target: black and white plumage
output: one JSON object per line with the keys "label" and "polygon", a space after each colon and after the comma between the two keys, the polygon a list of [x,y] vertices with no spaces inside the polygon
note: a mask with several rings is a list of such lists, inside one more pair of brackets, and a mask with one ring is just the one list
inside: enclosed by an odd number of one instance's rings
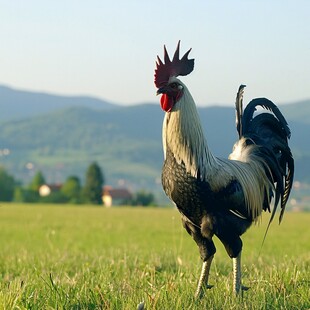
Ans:
{"label": "black and white plumage", "polygon": [[[233,259],[234,281],[234,291],[238,294],[242,288],[241,281],[241,258],[242,242],[240,237],[252,224],[258,220],[263,210],[270,210],[270,202],[274,196],[274,202],[270,222],[273,218],[279,201],[281,206],[280,221],[281,221],[292,186],[294,171],[294,161],[288,143],[290,131],[282,114],[272,102],[264,98],[255,99],[251,101],[243,112],[242,101],[244,86],[240,86],[236,100],[236,122],[239,139],[234,146],[233,150],[228,159],[217,158],[210,151],[200,122],[195,103],[187,87],[176,76],[181,75],[188,75],[193,69],[195,60],[187,58],[190,50],[179,60],[179,44],[171,62],[165,47],[164,52],[165,64],[158,58],[157,66],[155,72],[155,84],[158,89],[157,93],[162,94],[161,105],[166,112],[163,124],[163,138],[164,160],[162,175],[162,183],[164,191],[177,207],[181,214],[184,227],[198,245],[203,264],[201,275],[196,293],[196,297],[201,294],[203,286],[208,287],[208,279],[211,263],[216,250],[212,239],[214,235],[218,237],[224,245],[229,256]],[[259,105],[264,110],[261,114],[253,115]]]}

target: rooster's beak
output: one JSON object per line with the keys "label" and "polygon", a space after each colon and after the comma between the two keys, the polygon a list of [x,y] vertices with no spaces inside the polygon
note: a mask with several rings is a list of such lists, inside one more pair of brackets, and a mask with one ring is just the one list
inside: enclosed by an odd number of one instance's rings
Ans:
{"label": "rooster's beak", "polygon": [[166,88],[164,85],[163,87],[161,87],[157,90],[156,95],[159,95],[165,93],[167,89]]}

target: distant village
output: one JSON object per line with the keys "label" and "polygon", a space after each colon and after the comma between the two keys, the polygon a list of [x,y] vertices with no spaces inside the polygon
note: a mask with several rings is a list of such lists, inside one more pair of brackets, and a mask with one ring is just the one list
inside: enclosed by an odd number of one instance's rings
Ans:
{"label": "distant village", "polygon": [[[111,186],[107,185],[102,187],[102,200],[103,204],[105,207],[109,207],[129,204],[132,200],[133,200],[134,196],[129,189],[125,188],[114,188]],[[39,193],[40,197],[47,197],[54,193],[54,194],[60,192],[62,187],[62,184],[44,184],[39,187]]]}
{"label": "distant village", "polygon": [[310,212],[310,184],[304,183],[297,181],[296,180],[293,184],[292,195],[289,202],[289,206],[292,211],[296,212],[300,212],[305,211]]}
{"label": "distant village", "polygon": [[156,206],[155,197],[152,192],[143,189],[133,192],[124,186],[115,188],[109,185],[105,185],[105,181],[103,173],[101,169],[97,163],[92,163],[87,169],[85,177],[85,184],[81,184],[80,179],[76,176],[69,176],[64,183],[50,184],[45,181],[45,177],[41,171],[37,171],[34,175],[32,180],[29,185],[24,185],[14,179],[4,168],[0,166],[0,201],[34,203],[54,203],[89,204],[101,205],[108,207],[123,205],[132,206]]}

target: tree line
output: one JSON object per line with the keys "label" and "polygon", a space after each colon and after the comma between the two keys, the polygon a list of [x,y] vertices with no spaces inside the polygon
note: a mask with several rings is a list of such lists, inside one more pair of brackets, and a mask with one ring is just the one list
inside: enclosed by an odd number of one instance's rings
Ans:
{"label": "tree line", "polygon": [[[77,176],[69,176],[60,187],[49,192],[40,194],[40,188],[45,185],[47,185],[44,175],[41,171],[37,171],[28,185],[24,186],[14,179],[4,168],[0,166],[0,201],[7,201],[35,203],[59,203],[82,204],[94,204],[99,205],[103,203],[102,198],[102,190],[105,182],[105,178],[101,167],[94,161],[86,170],[84,186]],[[125,202],[127,205],[141,205],[145,206],[154,204],[154,194],[142,190],[136,193],[133,198]]]}

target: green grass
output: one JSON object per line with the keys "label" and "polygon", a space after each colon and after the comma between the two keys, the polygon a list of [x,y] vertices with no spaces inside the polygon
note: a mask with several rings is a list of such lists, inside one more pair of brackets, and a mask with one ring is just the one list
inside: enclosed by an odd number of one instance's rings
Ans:
{"label": "green grass", "polygon": [[201,264],[197,247],[182,227],[178,212],[171,209],[156,209],[122,208],[108,209],[95,207],[1,204],[0,212],[0,309],[136,309],[138,302],[145,301],[146,309],[310,309],[310,227],[310,214],[297,214],[287,213],[282,224],[273,223],[261,252],[259,253],[267,221],[266,217],[260,226],[251,228],[243,237],[244,247],[242,262],[244,285],[252,287],[242,298],[235,298],[232,293],[232,264],[221,244],[216,240],[217,252],[211,269],[210,282],[214,287],[198,302],[193,297],[200,271]]}

